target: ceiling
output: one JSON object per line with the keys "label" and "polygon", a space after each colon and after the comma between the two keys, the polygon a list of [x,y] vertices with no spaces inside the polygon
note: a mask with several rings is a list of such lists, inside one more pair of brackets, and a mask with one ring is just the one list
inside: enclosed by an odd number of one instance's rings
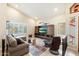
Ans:
{"label": "ceiling", "polygon": [[40,19],[44,19],[42,20],[49,19],[50,19],[58,15],[64,14],[65,13],[65,9],[68,4],[69,3],[18,3],[14,4],[17,9],[18,9],[27,15],[28,15],[33,18]]}

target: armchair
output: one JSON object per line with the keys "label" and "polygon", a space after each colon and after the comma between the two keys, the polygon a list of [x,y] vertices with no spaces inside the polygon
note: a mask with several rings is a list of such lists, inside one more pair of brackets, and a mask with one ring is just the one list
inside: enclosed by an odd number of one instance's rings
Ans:
{"label": "armchair", "polygon": [[49,51],[53,54],[58,55],[59,54],[58,50],[60,46],[61,42],[61,38],[59,37],[53,37],[52,44],[51,42],[50,50]]}

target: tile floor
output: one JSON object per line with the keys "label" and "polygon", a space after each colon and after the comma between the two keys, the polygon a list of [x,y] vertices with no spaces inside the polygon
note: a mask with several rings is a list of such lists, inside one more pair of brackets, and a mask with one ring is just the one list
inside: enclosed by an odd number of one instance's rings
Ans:
{"label": "tile floor", "polygon": [[[71,50],[67,49],[65,56],[79,56],[79,53],[74,52]],[[49,48],[47,48],[47,50],[39,56],[57,56],[55,55],[54,55],[49,52]],[[37,38],[36,39],[36,44],[39,45],[44,45],[43,39]],[[62,56],[62,47],[60,45],[59,54],[58,56]],[[25,56],[33,56],[30,52],[29,53],[24,55]],[[0,57],[1,55],[1,50],[0,52]]]}
{"label": "tile floor", "polygon": [[[67,50],[65,56],[79,56],[79,53],[76,53],[68,49]],[[49,52],[49,48],[47,48],[47,50],[39,56],[56,56],[58,55],[54,55]],[[43,39],[37,38],[36,39],[36,44],[39,45],[44,45]],[[62,47],[60,45],[59,54],[58,56],[62,56]],[[27,54],[23,56],[33,56],[30,52]]]}

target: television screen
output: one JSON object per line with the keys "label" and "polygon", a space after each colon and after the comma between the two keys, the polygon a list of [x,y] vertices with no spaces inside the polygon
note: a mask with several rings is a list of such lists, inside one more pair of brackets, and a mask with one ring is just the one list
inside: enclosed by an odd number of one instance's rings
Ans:
{"label": "television screen", "polygon": [[42,34],[47,34],[47,26],[41,26],[39,29],[39,33]]}

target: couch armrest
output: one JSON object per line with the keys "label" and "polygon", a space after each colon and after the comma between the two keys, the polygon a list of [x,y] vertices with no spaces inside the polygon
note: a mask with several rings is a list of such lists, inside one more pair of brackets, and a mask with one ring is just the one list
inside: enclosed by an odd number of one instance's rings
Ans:
{"label": "couch armrest", "polygon": [[23,44],[18,45],[15,47],[8,47],[9,52],[12,52],[17,51],[22,49],[26,49],[29,48],[29,44],[25,43],[21,43]]}

